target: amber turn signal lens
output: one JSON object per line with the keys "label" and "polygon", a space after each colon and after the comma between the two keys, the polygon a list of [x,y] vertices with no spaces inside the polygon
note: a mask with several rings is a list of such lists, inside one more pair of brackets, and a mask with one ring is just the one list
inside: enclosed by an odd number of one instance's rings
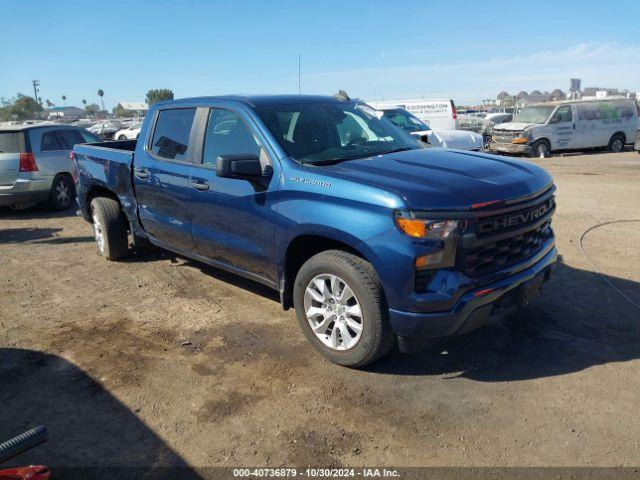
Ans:
{"label": "amber turn signal lens", "polygon": [[514,144],[524,144],[528,143],[528,139],[526,138],[516,138],[512,140],[513,145]]}
{"label": "amber turn signal lens", "polygon": [[401,230],[408,235],[414,237],[424,237],[426,233],[425,225],[424,221],[420,220],[401,218],[396,218],[397,223]]}

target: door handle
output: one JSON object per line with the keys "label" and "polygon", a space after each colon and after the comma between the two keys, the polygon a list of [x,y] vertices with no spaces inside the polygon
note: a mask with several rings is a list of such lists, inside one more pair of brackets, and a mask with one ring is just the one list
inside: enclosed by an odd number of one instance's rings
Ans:
{"label": "door handle", "polygon": [[201,191],[205,191],[209,189],[210,187],[208,183],[207,182],[199,181],[191,181],[190,183],[191,187],[197,190]]}
{"label": "door handle", "polygon": [[136,177],[140,179],[148,179],[150,175],[148,171],[145,169],[136,169],[134,174],[135,174]]}

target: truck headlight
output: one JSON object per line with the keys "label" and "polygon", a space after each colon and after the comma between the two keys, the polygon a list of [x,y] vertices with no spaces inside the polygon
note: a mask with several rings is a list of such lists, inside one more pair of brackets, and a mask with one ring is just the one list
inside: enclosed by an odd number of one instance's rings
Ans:
{"label": "truck headlight", "polygon": [[396,212],[395,219],[397,225],[400,230],[407,235],[414,238],[431,240],[431,251],[427,250],[414,258],[414,265],[417,270],[451,267],[455,264],[455,259],[457,240],[457,233],[462,232],[465,227],[465,220],[459,220],[427,219],[417,219],[410,213],[400,212]]}
{"label": "truck headlight", "polygon": [[518,134],[512,141],[513,144],[524,144],[528,143],[529,139],[529,135],[527,131],[523,131],[518,133]]}
{"label": "truck headlight", "polygon": [[460,222],[456,220],[428,220],[408,218],[401,215],[396,215],[396,222],[399,228],[406,234],[412,237],[419,238],[427,238],[445,240],[451,237],[456,231]]}

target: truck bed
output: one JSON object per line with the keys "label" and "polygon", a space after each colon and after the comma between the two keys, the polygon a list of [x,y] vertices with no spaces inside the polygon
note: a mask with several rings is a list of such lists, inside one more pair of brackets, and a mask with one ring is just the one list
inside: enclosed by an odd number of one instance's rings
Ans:
{"label": "truck bed", "polygon": [[137,142],[137,140],[110,141],[93,143],[81,144],[75,146],[74,151],[76,155],[82,155],[109,161],[114,161],[120,163],[127,163],[131,165]]}

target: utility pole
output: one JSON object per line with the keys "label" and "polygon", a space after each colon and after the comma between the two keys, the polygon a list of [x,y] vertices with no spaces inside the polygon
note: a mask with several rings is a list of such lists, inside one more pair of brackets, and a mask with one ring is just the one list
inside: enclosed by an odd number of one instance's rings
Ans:
{"label": "utility pole", "polygon": [[38,94],[39,90],[40,82],[39,80],[32,80],[34,90],[34,94],[36,103],[40,103],[38,101]]}

